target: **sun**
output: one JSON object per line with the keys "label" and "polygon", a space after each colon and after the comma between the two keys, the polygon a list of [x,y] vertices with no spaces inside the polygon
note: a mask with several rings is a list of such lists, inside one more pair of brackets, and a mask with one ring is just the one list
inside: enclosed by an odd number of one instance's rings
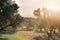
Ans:
{"label": "sun", "polygon": [[45,15],[44,14],[41,10],[41,16]]}

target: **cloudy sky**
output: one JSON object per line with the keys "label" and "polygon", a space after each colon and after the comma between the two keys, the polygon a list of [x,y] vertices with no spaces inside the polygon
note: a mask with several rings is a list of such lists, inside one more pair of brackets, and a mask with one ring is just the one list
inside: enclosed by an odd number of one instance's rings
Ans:
{"label": "cloudy sky", "polygon": [[20,14],[25,17],[33,17],[33,10],[35,10],[35,9],[44,7],[50,10],[55,10],[56,11],[60,10],[60,0],[15,0],[18,5],[20,6],[19,11]]}

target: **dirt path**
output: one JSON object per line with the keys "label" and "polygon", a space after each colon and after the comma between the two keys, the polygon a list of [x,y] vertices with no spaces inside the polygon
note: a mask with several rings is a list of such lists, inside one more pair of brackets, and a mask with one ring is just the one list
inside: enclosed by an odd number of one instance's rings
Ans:
{"label": "dirt path", "polygon": [[39,36],[43,37],[47,35],[46,33],[36,33],[32,31],[19,31],[14,34],[18,36],[30,37],[31,38]]}

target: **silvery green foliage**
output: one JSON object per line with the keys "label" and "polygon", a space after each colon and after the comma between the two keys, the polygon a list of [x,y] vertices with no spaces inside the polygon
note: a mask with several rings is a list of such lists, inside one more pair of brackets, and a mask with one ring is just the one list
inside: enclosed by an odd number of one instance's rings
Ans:
{"label": "silvery green foliage", "polygon": [[[16,26],[18,21],[17,22],[17,17],[16,17],[18,14],[17,11],[18,13],[17,9],[19,8],[17,4],[11,0],[0,0],[0,30],[3,30],[10,26],[15,27]],[[14,13],[17,14],[17,15],[14,15]],[[20,20],[20,19],[19,18],[19,20]]]}

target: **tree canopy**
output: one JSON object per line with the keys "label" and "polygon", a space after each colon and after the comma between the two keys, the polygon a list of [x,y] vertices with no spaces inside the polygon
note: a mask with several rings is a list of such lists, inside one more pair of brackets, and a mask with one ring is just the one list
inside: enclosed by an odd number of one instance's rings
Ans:
{"label": "tree canopy", "polygon": [[[15,25],[18,25],[21,21],[20,22],[21,16],[17,13],[18,11],[19,6],[14,2],[11,0],[0,0],[0,31],[1,31],[10,26],[15,27],[17,26]],[[19,19],[19,23],[18,21]],[[14,15],[15,14],[17,15]]]}

